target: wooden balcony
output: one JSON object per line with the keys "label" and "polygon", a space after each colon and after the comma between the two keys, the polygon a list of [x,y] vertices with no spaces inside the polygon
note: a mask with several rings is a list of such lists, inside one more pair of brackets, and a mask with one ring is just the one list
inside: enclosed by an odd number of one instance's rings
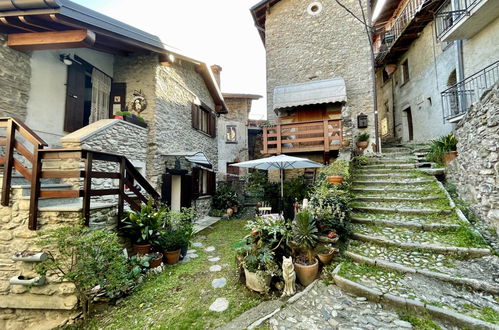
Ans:
{"label": "wooden balcony", "polygon": [[263,128],[263,154],[299,153],[304,152],[328,152],[332,150],[338,150],[341,148],[342,136],[342,120],[318,120],[316,121],[311,121],[283,124],[277,124],[273,126]]}

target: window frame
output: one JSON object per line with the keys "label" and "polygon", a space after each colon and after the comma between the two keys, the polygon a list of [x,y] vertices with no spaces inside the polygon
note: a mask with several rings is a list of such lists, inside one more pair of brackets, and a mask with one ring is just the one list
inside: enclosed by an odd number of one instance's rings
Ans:
{"label": "window frame", "polygon": [[[238,143],[237,134],[237,125],[229,124],[227,126],[226,124],[225,136],[225,140],[227,144],[236,144]],[[234,139],[235,140],[232,140],[228,139],[229,135],[229,129],[233,129],[235,134]]]}
{"label": "window frame", "polygon": [[216,137],[216,115],[206,104],[198,105],[192,102],[191,109],[191,118],[192,128],[213,138]]}
{"label": "window frame", "polygon": [[410,75],[409,64],[408,59],[405,59],[402,63],[401,65],[402,69],[401,71],[402,85],[405,85],[409,80],[410,82]]}

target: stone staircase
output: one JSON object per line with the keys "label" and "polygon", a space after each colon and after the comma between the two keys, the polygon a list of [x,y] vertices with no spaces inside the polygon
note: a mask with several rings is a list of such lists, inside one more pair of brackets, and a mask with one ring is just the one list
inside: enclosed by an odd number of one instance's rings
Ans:
{"label": "stone staircase", "polygon": [[394,306],[411,313],[415,313],[434,319],[442,328],[499,329],[499,258],[494,255],[479,233],[474,231],[463,215],[458,211],[441,184],[434,177],[420,171],[421,167],[426,168],[434,166],[424,160],[424,149],[397,147],[383,149],[383,157],[372,157],[370,163],[359,168],[354,174],[353,189],[355,196],[352,218],[354,235],[346,254],[347,259],[334,272],[335,281],[342,289],[380,303]]}

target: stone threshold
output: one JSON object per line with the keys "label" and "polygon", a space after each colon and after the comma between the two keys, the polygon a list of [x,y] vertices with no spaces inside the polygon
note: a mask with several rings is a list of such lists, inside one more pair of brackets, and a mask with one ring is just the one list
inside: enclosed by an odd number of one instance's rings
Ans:
{"label": "stone threshold", "polygon": [[450,246],[445,246],[430,244],[411,243],[407,243],[397,242],[386,239],[379,237],[371,236],[362,234],[354,233],[352,236],[353,239],[365,242],[370,242],[378,244],[387,246],[391,246],[403,249],[407,249],[426,250],[432,251],[443,254],[455,254],[468,256],[472,257],[479,256],[485,256],[493,254],[490,249],[480,248],[469,248]]}
{"label": "stone threshold", "polygon": [[492,284],[487,282],[470,278],[452,276],[442,273],[428,270],[409,267],[382,259],[375,258],[375,259],[363,256],[346,250],[345,255],[353,260],[353,261],[375,266],[386,269],[407,273],[414,273],[458,285],[468,286],[475,290],[482,291],[498,295],[499,293],[499,285]]}
{"label": "stone threshold", "polygon": [[430,224],[426,224],[417,222],[404,222],[400,221],[380,220],[375,220],[367,218],[357,217],[353,216],[351,219],[352,222],[361,224],[372,225],[387,227],[398,227],[414,229],[425,231],[435,231],[445,229],[457,229],[461,226],[457,224],[438,224],[434,223]]}
{"label": "stone threshold", "polygon": [[495,330],[499,329],[498,326],[487,322],[458,313],[454,311],[438,307],[418,301],[389,294],[385,294],[378,290],[360,284],[338,275],[340,269],[338,266],[333,276],[336,285],[346,292],[359,296],[362,296],[373,302],[389,305],[397,308],[401,308],[410,312],[427,313],[436,318],[441,320],[463,328],[482,330]]}

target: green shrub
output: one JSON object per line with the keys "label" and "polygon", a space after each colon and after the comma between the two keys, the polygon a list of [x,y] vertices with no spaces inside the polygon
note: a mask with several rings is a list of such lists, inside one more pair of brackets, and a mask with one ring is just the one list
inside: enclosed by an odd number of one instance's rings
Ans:
{"label": "green shrub", "polygon": [[319,175],[328,176],[343,176],[344,180],[348,180],[350,173],[350,167],[349,162],[348,162],[344,160],[337,160],[327,166],[324,167],[319,170]]}
{"label": "green shrub", "polygon": [[161,234],[158,241],[158,244],[161,249],[165,251],[175,251],[180,249],[188,244],[188,240],[184,233],[181,229],[177,229],[173,230],[166,230],[163,232]]}
{"label": "green shrub", "polygon": [[370,136],[368,133],[364,132],[365,133],[361,133],[357,138],[357,142],[364,142],[369,140]]}
{"label": "green shrub", "polygon": [[430,149],[426,158],[429,161],[434,162],[440,165],[444,165],[444,153],[458,150],[457,149],[457,140],[453,133],[447,135],[431,141]]}
{"label": "green shrub", "polygon": [[142,204],[140,211],[135,211],[129,212],[123,220],[123,226],[119,229],[134,242],[138,244],[156,244],[159,236],[160,229],[168,220],[169,211],[167,206],[163,204],[155,204],[152,199],[146,204]]}
{"label": "green shrub", "polygon": [[117,235],[104,229],[94,230],[79,225],[77,226],[69,226],[45,231],[40,233],[40,237],[37,243],[50,255],[49,259],[36,265],[35,270],[42,275],[55,276],[62,280],[73,281],[85,318],[88,315],[93,297],[93,289],[99,286],[109,298],[115,298],[131,290],[134,284],[133,277],[128,265]]}
{"label": "green shrub", "polygon": [[219,183],[215,193],[212,199],[212,208],[219,210],[226,210],[232,207],[237,207],[241,204],[239,195],[229,183]]}

